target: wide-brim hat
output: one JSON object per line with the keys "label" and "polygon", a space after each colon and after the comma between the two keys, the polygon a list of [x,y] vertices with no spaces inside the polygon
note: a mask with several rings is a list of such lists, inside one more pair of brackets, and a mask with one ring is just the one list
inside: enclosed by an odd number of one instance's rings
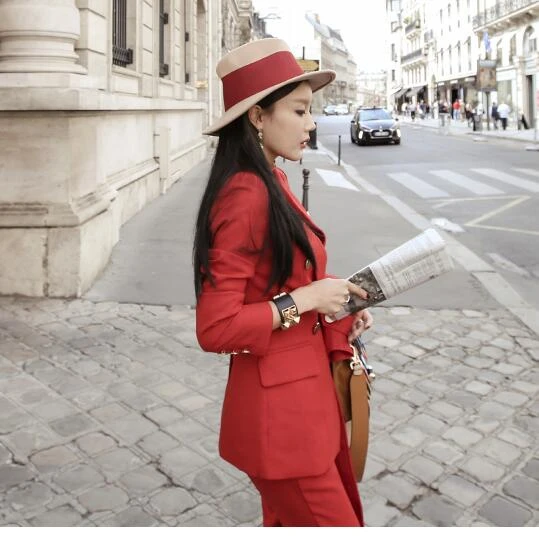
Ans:
{"label": "wide-brim hat", "polygon": [[220,129],[239,117],[259,101],[277,89],[291,83],[305,81],[309,82],[314,93],[334,80],[337,73],[331,70],[322,70],[305,73],[287,45],[283,40],[276,38],[268,38],[250,42],[231,51],[220,60],[217,66],[216,71],[223,85],[224,114],[210,126],[204,130],[202,134],[218,135]]}

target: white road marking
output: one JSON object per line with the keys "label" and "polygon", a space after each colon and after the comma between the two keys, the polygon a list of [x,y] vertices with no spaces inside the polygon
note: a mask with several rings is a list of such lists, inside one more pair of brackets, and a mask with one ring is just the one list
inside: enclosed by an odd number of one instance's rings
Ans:
{"label": "white road marking", "polygon": [[451,221],[446,218],[431,218],[431,223],[436,226],[449,232],[461,233],[466,231],[459,225]]}
{"label": "white road marking", "polygon": [[449,197],[449,194],[443,190],[437,188],[411,174],[404,172],[399,172],[397,173],[388,173],[387,175],[394,180],[412,191],[422,198],[432,198]]}
{"label": "white road marking", "polygon": [[511,185],[516,186],[525,190],[537,193],[539,190],[539,184],[535,182],[520,178],[498,170],[490,168],[473,168],[470,170],[488,177]]}
{"label": "white road marking", "polygon": [[508,199],[506,200],[511,200],[523,198],[528,199],[530,196],[519,196],[514,195],[510,196],[495,196],[475,197],[453,198],[448,200],[442,201],[433,205],[434,208],[441,208],[448,205],[457,203],[462,202],[472,201],[473,202],[489,200],[494,200],[498,201]]}
{"label": "white road marking", "polygon": [[430,171],[430,173],[462,188],[470,191],[479,195],[490,195],[503,194],[503,191],[491,186],[472,179],[458,173],[448,170],[433,170],[435,171]]}
{"label": "white road marking", "polygon": [[503,256],[496,253],[488,253],[489,257],[493,260],[494,264],[495,264],[506,270],[528,277],[530,276],[530,273],[526,270],[520,267],[508,259]]}
{"label": "white road marking", "polygon": [[342,173],[336,171],[324,169],[320,169],[316,168],[316,172],[321,176],[325,183],[329,186],[338,187],[355,191],[359,191],[357,187],[351,183],[344,177]]}
{"label": "white road marking", "polygon": [[470,226],[476,225],[501,213],[529,199],[529,196],[523,196],[516,198],[512,201],[477,218],[466,223],[465,225]]}
{"label": "white road marking", "polygon": [[535,177],[539,177],[539,171],[535,170],[536,169],[520,168],[513,168],[514,170],[524,174],[529,175]]}

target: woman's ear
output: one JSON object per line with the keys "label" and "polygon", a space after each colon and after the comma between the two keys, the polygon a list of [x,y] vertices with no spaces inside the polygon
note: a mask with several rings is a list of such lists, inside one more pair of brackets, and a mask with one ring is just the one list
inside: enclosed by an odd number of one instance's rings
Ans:
{"label": "woman's ear", "polygon": [[262,108],[258,105],[254,105],[247,111],[249,120],[254,127],[257,131],[262,129],[263,122],[262,117]]}

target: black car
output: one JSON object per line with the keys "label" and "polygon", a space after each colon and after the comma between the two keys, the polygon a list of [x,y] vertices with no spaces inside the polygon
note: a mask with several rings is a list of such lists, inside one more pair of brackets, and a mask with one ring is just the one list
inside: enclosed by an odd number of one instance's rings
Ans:
{"label": "black car", "polygon": [[401,141],[401,133],[398,121],[384,108],[359,108],[351,121],[350,130],[351,142],[360,145],[366,145],[367,143],[376,142],[392,143],[399,145]]}

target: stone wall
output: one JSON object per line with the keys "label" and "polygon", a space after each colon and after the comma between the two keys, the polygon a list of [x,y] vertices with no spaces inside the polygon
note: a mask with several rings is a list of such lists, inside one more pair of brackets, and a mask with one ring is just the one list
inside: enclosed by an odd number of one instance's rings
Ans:
{"label": "stone wall", "polygon": [[[165,192],[191,168],[205,158],[207,143],[200,133],[207,122],[206,103],[199,99],[195,81],[208,78],[207,73],[197,72],[197,58],[205,54],[209,44],[195,35],[207,26],[210,15],[204,12],[204,2],[188,1],[189,9],[179,14],[184,1],[170,0],[164,3],[169,12],[165,46],[169,70],[167,76],[159,75],[159,0],[129,1],[128,27],[132,33],[128,40],[133,46],[133,63],[123,68],[112,64],[112,2],[85,0],[28,0],[24,2],[5,0],[0,5],[0,293],[37,296],[76,297],[85,292],[107,264],[114,245],[118,242],[121,226],[149,202]],[[195,46],[184,50],[177,42],[188,31]]]}

